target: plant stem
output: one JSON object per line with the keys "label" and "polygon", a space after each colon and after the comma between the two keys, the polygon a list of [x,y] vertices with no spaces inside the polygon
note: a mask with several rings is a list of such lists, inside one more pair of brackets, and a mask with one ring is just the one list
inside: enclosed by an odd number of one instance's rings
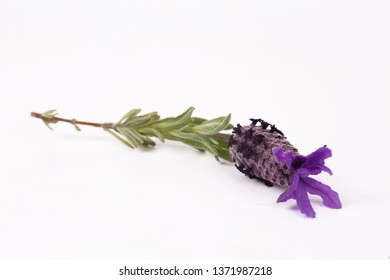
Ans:
{"label": "plant stem", "polygon": [[78,125],[82,125],[89,126],[105,128],[110,129],[115,129],[115,125],[112,123],[98,123],[82,121],[78,121],[74,119],[70,119],[60,118],[55,116],[51,117],[47,117],[42,114],[34,112],[31,112],[31,116],[37,118],[38,118],[46,122],[50,123],[65,122]]}
{"label": "plant stem", "polygon": [[[75,125],[80,125],[96,127],[100,127],[100,128],[116,130],[115,124],[113,123],[99,123],[82,121],[78,121],[75,119],[67,119],[54,116],[50,117],[47,117],[42,114],[35,112],[31,112],[31,116],[42,120],[45,122],[49,123],[66,122]],[[214,138],[225,142],[229,142],[229,138],[231,137],[231,134],[222,133],[218,133],[211,136]]]}

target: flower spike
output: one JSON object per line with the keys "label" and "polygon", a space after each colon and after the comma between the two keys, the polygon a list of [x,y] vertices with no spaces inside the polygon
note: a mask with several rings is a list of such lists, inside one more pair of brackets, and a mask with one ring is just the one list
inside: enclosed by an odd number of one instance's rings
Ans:
{"label": "flower spike", "polygon": [[[325,159],[332,156],[331,150],[325,146],[318,149],[312,153],[306,156],[299,154],[297,149],[291,144],[280,130],[266,122],[260,119],[249,119],[253,122],[247,126],[237,126],[240,130],[241,134],[236,133],[232,135],[229,148],[232,157],[238,169],[250,178],[255,178],[263,182],[268,186],[275,184],[288,188],[280,195],[277,202],[284,202],[290,199],[295,199],[299,210],[308,217],[315,217],[315,213],[310,202],[308,194],[317,195],[321,197],[324,205],[330,208],[338,209],[342,207],[338,194],[328,186],[308,176],[317,175],[323,171],[332,175],[332,171],[325,165]],[[245,135],[251,135],[251,137],[245,137]],[[259,122],[260,126],[255,125]]]}

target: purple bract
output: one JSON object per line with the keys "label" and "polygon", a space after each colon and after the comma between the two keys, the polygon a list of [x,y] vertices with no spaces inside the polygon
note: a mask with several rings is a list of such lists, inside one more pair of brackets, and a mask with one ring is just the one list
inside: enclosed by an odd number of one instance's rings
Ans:
{"label": "purple bract", "polygon": [[279,196],[277,202],[284,202],[292,198],[296,200],[299,210],[307,216],[310,217],[315,217],[315,213],[311,205],[308,195],[308,193],[320,196],[323,200],[323,204],[328,207],[337,209],[342,207],[342,205],[337,192],[333,191],[330,187],[308,176],[311,175],[316,175],[324,171],[332,175],[331,170],[325,166],[324,160],[332,156],[331,150],[325,146],[318,149],[312,153],[306,156],[290,153],[292,152],[284,152],[282,147],[273,148],[274,160],[279,163],[285,163],[288,169],[292,171],[289,188]]}

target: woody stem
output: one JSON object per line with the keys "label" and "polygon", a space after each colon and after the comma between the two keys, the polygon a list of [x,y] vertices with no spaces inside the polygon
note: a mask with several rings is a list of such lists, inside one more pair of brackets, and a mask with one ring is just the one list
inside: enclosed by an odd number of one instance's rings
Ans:
{"label": "woody stem", "polygon": [[[54,116],[50,117],[47,117],[42,114],[34,112],[31,112],[31,116],[42,120],[49,123],[66,122],[75,125],[82,125],[95,127],[99,127],[107,129],[114,129],[115,131],[115,124],[113,123],[97,123],[93,122],[79,121],[75,119],[67,119]],[[229,137],[230,139],[231,134],[219,133],[213,135],[213,138],[226,142],[229,142]]]}
{"label": "woody stem", "polygon": [[49,123],[64,122],[70,123],[72,124],[89,126],[105,128],[110,129],[115,129],[114,124],[112,123],[98,123],[82,121],[78,121],[74,119],[70,119],[60,118],[55,116],[51,117],[47,117],[42,114],[34,112],[31,112],[31,116],[37,118],[38,118]]}

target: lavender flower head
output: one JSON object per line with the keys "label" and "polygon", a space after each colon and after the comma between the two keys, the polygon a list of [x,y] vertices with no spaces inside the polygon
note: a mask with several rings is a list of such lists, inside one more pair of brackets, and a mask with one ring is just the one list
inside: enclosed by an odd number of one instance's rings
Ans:
{"label": "lavender flower head", "polygon": [[[229,150],[233,160],[237,168],[251,179],[254,178],[263,182],[268,186],[275,184],[288,188],[280,196],[276,202],[284,202],[290,199],[295,199],[299,210],[308,217],[315,217],[315,213],[309,199],[308,193],[320,196],[325,206],[332,208],[340,208],[342,207],[338,194],[328,186],[308,176],[316,175],[324,171],[332,175],[331,170],[325,166],[325,159],[332,156],[331,150],[325,146],[318,149],[312,153],[306,156],[300,155],[295,147],[289,143],[283,133],[274,126],[260,119],[251,119],[252,123],[250,125],[243,127],[238,124],[234,129],[234,133],[230,139],[229,144]],[[256,125],[260,122],[260,126]]]}

